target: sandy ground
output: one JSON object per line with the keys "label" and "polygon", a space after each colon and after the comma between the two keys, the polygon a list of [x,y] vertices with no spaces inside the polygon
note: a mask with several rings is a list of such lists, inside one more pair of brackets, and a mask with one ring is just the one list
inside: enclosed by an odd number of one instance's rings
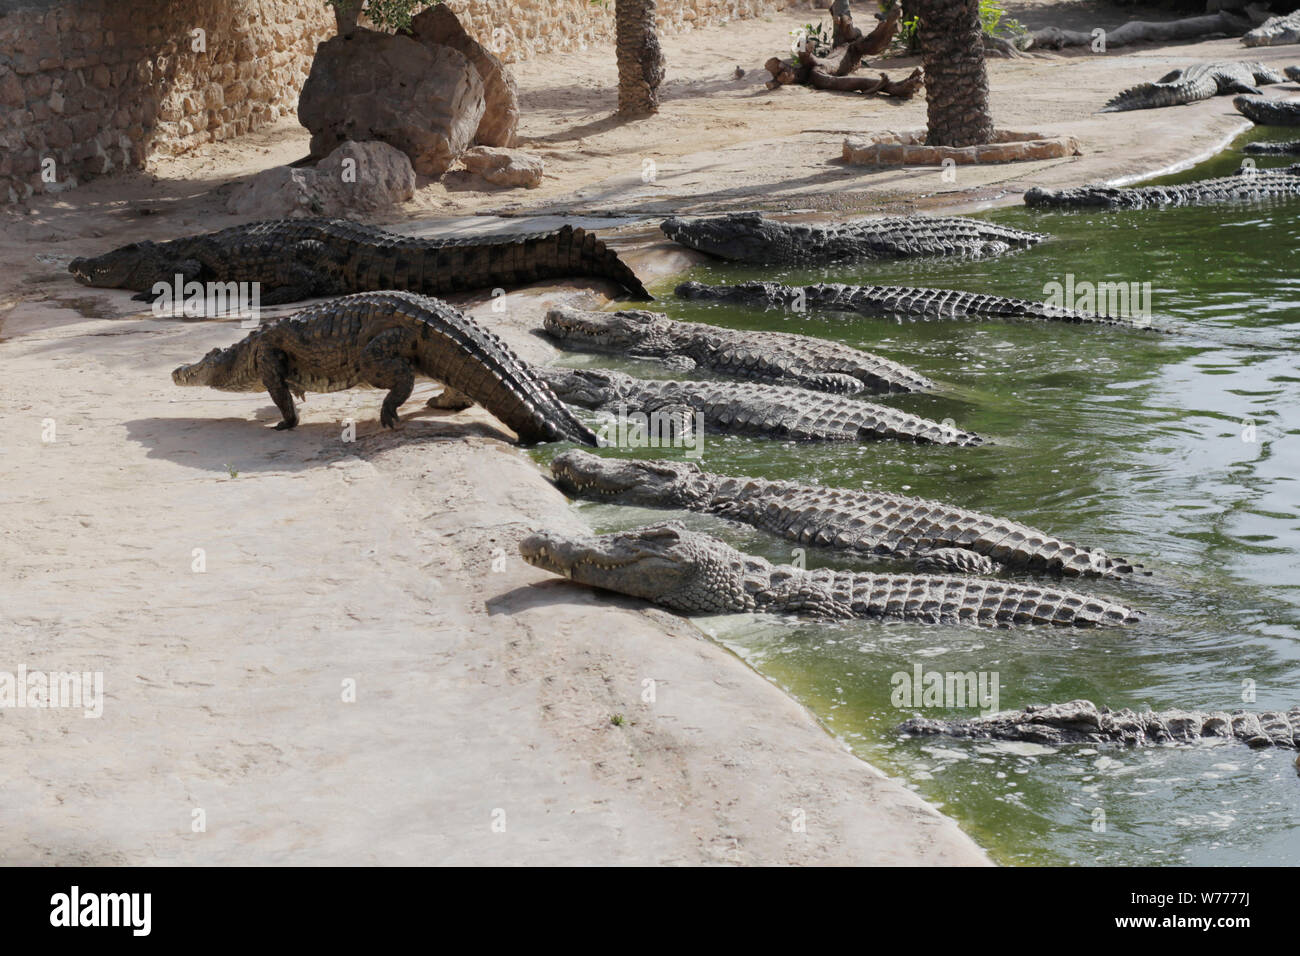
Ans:
{"label": "sandy ground", "polygon": [[[299,430],[277,434],[269,398],[173,388],[168,371],[242,335],[234,323],[162,320],[141,312],[128,293],[79,288],[63,272],[68,258],[139,238],[163,238],[230,225],[223,201],[235,182],[306,153],[304,132],[288,125],[0,214],[0,353],[5,413],[0,468],[3,670],[102,671],[106,701],[99,720],[66,710],[0,709],[0,742],[19,759],[0,785],[0,860],[9,863],[985,863],[985,856],[953,823],[843,749],[796,703],[676,617],[568,585],[521,564],[513,545],[532,527],[580,527],[580,519],[486,412],[431,413],[412,400],[399,433],[380,433],[374,391],[308,397]],[[1026,186],[1128,177],[1196,158],[1245,126],[1226,98],[1169,110],[1099,116],[1092,112],[1115,90],[1192,60],[1241,58],[1235,40],[990,64],[999,125],[1079,135],[1086,155],[1067,161],[961,169],[954,185],[933,170],[877,171],[846,168],[837,159],[845,133],[921,127],[925,107],[791,89],[767,93],[760,64],[809,16],[804,12],[667,39],[671,78],[660,116],[634,125],[613,121],[613,52],[602,48],[518,66],[525,116],[522,146],[549,159],[545,185],[524,193],[486,188],[464,172],[427,186],[389,221],[416,232],[502,226],[481,213],[658,211],[760,206],[789,209],[942,208],[1015,200]],[[512,293],[504,315],[473,298],[462,302],[534,362],[554,354],[533,332],[548,301],[580,295],[599,303],[610,289],[579,283]],[[664,275],[685,264],[635,225],[616,237],[643,275]],[[1300,62],[1300,47],[1256,51],[1270,63]],[[356,441],[342,441],[345,418],[357,419]],[[1091,8],[1070,5],[1077,22],[1090,23]]]}

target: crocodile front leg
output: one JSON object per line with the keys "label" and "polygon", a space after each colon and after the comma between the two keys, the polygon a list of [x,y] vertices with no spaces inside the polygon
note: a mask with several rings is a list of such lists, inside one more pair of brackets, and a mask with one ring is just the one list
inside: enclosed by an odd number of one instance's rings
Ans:
{"label": "crocodile front leg", "polygon": [[284,351],[277,349],[267,349],[262,354],[259,361],[262,382],[268,391],[271,398],[283,416],[283,420],[275,425],[275,430],[285,430],[295,428],[299,421],[290,387],[286,380],[288,365],[288,356]]}
{"label": "crocodile front leg", "polygon": [[381,406],[380,420],[383,427],[394,428],[399,421],[397,410],[410,396],[415,384],[415,368],[408,357],[412,352],[414,337],[406,329],[390,329],[371,339],[361,351],[359,358],[359,370],[361,379],[374,387],[390,389]]}

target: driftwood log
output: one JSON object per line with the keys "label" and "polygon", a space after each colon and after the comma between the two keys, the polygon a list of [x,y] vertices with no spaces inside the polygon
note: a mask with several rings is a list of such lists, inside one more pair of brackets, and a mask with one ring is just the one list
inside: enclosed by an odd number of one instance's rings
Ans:
{"label": "driftwood log", "polygon": [[848,0],[835,0],[830,9],[833,26],[833,47],[828,58],[816,57],[813,40],[806,40],[796,59],[770,58],[764,66],[773,75],[766,85],[770,89],[790,84],[804,85],[823,90],[885,95],[903,98],[910,97],[921,86],[922,74],[919,69],[903,80],[893,81],[883,72],[878,79],[850,76],[860,66],[862,59],[883,52],[889,45],[898,28],[901,10],[897,4],[870,34],[863,34],[853,23]]}
{"label": "driftwood log", "polygon": [[[1104,33],[1104,41],[1107,49],[1139,42],[1165,42],[1217,35],[1240,36],[1247,32],[1253,25],[1249,19],[1231,14],[1225,10],[1214,14],[1160,22],[1130,21]],[[1091,46],[1095,39],[1093,33],[1065,30],[1055,27],[1048,27],[1033,32],[1033,47],[1053,49],[1075,46]]]}

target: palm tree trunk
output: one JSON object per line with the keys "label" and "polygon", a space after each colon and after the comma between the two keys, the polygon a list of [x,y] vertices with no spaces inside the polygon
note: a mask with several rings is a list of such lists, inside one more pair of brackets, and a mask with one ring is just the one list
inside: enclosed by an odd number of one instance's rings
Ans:
{"label": "palm tree trunk", "polygon": [[616,48],[619,80],[618,109],[620,113],[629,116],[646,116],[658,111],[658,87],[664,76],[665,61],[658,40],[656,28],[656,0],[615,0]]}
{"label": "palm tree trunk", "polygon": [[978,0],[916,0],[927,97],[928,145],[961,147],[991,142],[994,129],[988,102],[988,85],[978,4]]}

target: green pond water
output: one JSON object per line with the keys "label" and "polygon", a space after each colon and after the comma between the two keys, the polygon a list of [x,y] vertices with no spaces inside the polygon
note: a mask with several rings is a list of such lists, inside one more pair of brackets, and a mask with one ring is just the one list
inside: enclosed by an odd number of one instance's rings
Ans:
{"label": "green pond water", "polygon": [[[708,471],[909,493],[1004,516],[1145,564],[1154,575],[1122,582],[1082,581],[1077,587],[1114,596],[1148,614],[1137,627],[1111,630],[945,627],[871,621],[823,624],[754,616],[701,619],[701,627],[807,706],[847,746],[938,805],[1002,863],[1258,865],[1300,863],[1300,783],[1293,751],[1254,751],[1233,740],[1132,750],[900,738],[891,728],[921,710],[891,704],[891,675],[900,671],[997,672],[1002,709],[1083,697],[1112,706],[1285,709],[1300,701],[1300,369],[1300,278],[1296,272],[1300,201],[1274,204],[1128,212],[1040,213],[1019,207],[988,212],[987,219],[1049,233],[1053,240],[1019,254],[983,261],[932,261],[782,270],[705,266],[682,278],[721,283],[756,278],[939,286],[1042,299],[1046,282],[1066,280],[1149,282],[1155,319],[1195,327],[1195,335],[1174,336],[1047,323],[942,321],[901,324],[858,316],[757,312],[679,302],[665,283],[657,306],[675,317],[746,329],[780,329],[843,341],[909,364],[943,384],[940,393],[887,397],[889,404],[976,431],[995,443],[975,449],[896,444],[802,444],[708,435],[701,463]],[[777,563],[792,560],[792,542],[698,515],[585,503],[577,505],[595,529],[608,532],[674,516]],[[659,365],[573,354],[567,364],[613,366],[648,377],[673,377]],[[1235,148],[1170,182],[1227,174],[1241,162]],[[853,566],[830,552],[811,550],[808,566]],[[680,450],[608,450],[606,455],[680,457]],[[974,710],[927,708],[924,716],[972,716]],[[1284,138],[1280,131],[1256,132],[1250,138]],[[1249,680],[1257,699],[1242,702]],[[1261,168],[1285,163],[1261,156]],[[1255,442],[1242,438],[1253,421]]]}

